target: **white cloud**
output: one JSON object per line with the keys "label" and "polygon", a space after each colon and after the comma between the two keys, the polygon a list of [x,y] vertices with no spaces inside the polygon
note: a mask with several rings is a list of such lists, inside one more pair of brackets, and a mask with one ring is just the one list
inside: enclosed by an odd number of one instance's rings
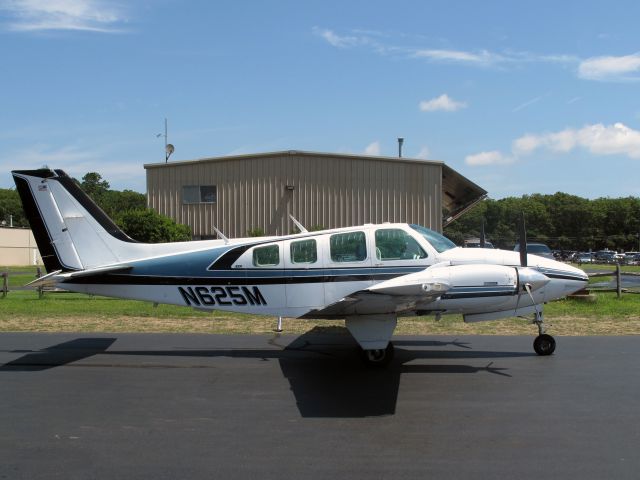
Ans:
{"label": "white cloud", "polygon": [[345,36],[336,34],[334,31],[327,29],[322,29],[318,27],[314,27],[313,30],[314,34],[318,35],[334,47],[343,48],[352,47],[368,43],[367,38],[362,36],[349,35]]}
{"label": "white cloud", "polygon": [[126,20],[121,10],[112,3],[108,3],[102,0],[7,0],[1,5],[0,9],[8,12],[13,19],[7,25],[9,30],[26,32],[48,30],[72,30],[111,33],[121,32],[117,25]]}
{"label": "white cloud", "polygon": [[608,56],[592,57],[581,62],[578,69],[578,73],[580,78],[592,80],[611,80],[615,81],[634,80],[640,80],[640,52],[635,54],[623,56]]}
{"label": "white cloud", "polygon": [[[361,29],[350,30],[347,34],[341,34],[329,29],[315,26],[312,30],[314,34],[322,38],[335,48],[365,47],[380,55],[392,55],[403,58],[422,59],[430,62],[441,63],[450,63],[476,67],[501,67],[509,64],[538,63],[563,64],[578,64],[581,60],[574,55],[562,54],[539,54],[523,51],[505,50],[501,52],[494,52],[484,49],[477,49],[472,51],[455,49],[448,49],[414,46],[405,46],[398,43],[405,42],[409,36],[405,34],[393,34]],[[416,41],[425,42],[424,36],[419,36]],[[415,42],[416,38],[411,39]]]}
{"label": "white cloud", "polygon": [[424,49],[422,50],[418,50],[413,53],[413,56],[419,58],[425,58],[437,61],[464,63],[479,65],[487,65],[499,62],[504,58],[500,55],[483,50],[478,53],[474,53],[470,52],[453,50]]}
{"label": "white cloud", "polygon": [[426,146],[422,146],[419,152],[416,156],[416,158],[423,159],[428,159],[431,153],[428,147]]}
{"label": "white cloud", "polygon": [[380,156],[381,152],[381,148],[380,143],[379,141],[375,141],[370,144],[366,147],[364,152],[366,156],[367,155],[376,156]]}
{"label": "white cloud", "polygon": [[569,128],[561,131],[541,134],[539,135],[527,134],[513,141],[513,150],[516,155],[527,155],[540,148],[545,148],[555,152],[566,153],[578,148],[582,148],[595,155],[625,155],[631,158],[640,158],[640,131],[632,129],[621,123],[606,126],[602,124],[587,125],[580,129],[573,129]]}
{"label": "white cloud", "polygon": [[511,163],[515,160],[511,157],[505,156],[500,152],[496,150],[490,151],[481,152],[477,154],[467,156],[465,159],[465,163],[470,166],[502,165]]}
{"label": "white cloud", "polygon": [[72,145],[56,147],[40,144],[7,152],[0,157],[0,171],[8,172],[17,169],[36,169],[45,166],[52,168],[65,170],[69,175],[79,178],[88,172],[99,172],[111,183],[118,182],[124,182],[129,184],[137,178],[142,178],[144,174],[142,163],[128,160],[114,161],[113,156],[106,152],[94,149],[87,149]]}
{"label": "white cloud", "polygon": [[427,101],[420,101],[419,107],[421,111],[456,111],[460,109],[464,108],[468,105],[464,102],[455,101],[446,94],[439,95],[440,96]]}
{"label": "white cloud", "polygon": [[525,155],[530,153],[540,146],[540,141],[537,135],[527,134],[513,141],[512,150],[518,155]]}

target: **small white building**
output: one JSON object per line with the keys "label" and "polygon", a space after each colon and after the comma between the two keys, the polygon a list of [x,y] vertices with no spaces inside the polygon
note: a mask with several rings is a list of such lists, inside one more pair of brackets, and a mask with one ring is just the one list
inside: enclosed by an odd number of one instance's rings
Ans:
{"label": "small white building", "polygon": [[0,267],[13,266],[42,265],[43,263],[41,258],[33,235],[31,230],[27,228],[7,227],[0,227]]}

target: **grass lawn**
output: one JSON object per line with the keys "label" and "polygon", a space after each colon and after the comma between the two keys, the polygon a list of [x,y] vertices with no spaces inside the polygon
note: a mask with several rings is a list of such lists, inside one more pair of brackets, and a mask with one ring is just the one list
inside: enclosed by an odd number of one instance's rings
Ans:
{"label": "grass lawn", "polygon": [[[185,307],[166,305],[154,306],[147,302],[96,297],[71,293],[46,293],[41,300],[34,291],[13,291],[4,299],[0,299],[0,331],[140,332],[247,333],[271,333],[275,327],[276,319],[272,317],[219,312],[206,313]],[[640,295],[627,294],[618,300],[614,293],[597,293],[595,303],[569,299],[553,302],[545,306],[546,321],[553,325],[549,332],[558,335],[599,335],[640,334]],[[438,322],[432,316],[400,318],[396,334],[534,334],[535,328],[523,319],[510,319],[470,324],[463,323],[461,315],[446,315]],[[305,320],[285,319],[283,325],[287,333],[303,333],[316,326],[344,325],[342,321]]]}

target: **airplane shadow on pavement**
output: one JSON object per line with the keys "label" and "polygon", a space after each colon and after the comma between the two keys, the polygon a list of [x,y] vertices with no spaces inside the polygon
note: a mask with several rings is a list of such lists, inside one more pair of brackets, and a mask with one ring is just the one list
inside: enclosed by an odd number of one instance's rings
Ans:
{"label": "airplane shadow on pavement", "polygon": [[[273,348],[255,349],[109,350],[117,338],[80,338],[35,351],[13,351],[25,355],[0,366],[0,372],[16,371],[33,372],[64,366],[98,355],[169,357],[224,357],[270,359],[278,360],[283,375],[289,381],[300,414],[304,417],[327,417],[346,418],[394,415],[401,375],[409,373],[436,374],[474,374],[482,371],[510,378],[503,368],[492,367],[493,359],[534,356],[530,353],[476,351],[466,343],[456,342],[396,340],[395,360],[385,369],[367,369],[358,358],[357,345],[346,329],[339,327],[316,327],[285,345],[278,344],[284,338],[277,334],[268,342]],[[490,360],[486,366],[474,366],[456,363],[423,364],[412,361],[421,360],[469,360],[474,364],[479,359]],[[110,365],[88,363],[80,365],[86,367]],[[443,346],[456,349],[442,350]]]}

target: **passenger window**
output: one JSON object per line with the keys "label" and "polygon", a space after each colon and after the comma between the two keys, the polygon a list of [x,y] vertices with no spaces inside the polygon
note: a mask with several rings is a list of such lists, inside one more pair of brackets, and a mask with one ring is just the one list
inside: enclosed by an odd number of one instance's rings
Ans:
{"label": "passenger window", "polygon": [[382,261],[401,260],[409,260],[422,259],[427,257],[427,253],[424,251],[413,237],[403,230],[399,229],[382,229],[375,232],[376,254],[377,259]]}
{"label": "passenger window", "polygon": [[317,251],[316,240],[312,239],[307,240],[297,241],[290,243],[290,250],[291,262],[295,264],[304,263],[315,263],[317,260]]}
{"label": "passenger window", "polygon": [[363,261],[367,258],[366,237],[364,232],[348,232],[350,233],[337,234],[330,236],[330,254],[333,262],[346,262]]}
{"label": "passenger window", "polygon": [[265,267],[276,266],[280,263],[279,254],[279,249],[278,245],[268,245],[270,246],[259,247],[255,248],[253,252],[253,266],[260,267]]}

